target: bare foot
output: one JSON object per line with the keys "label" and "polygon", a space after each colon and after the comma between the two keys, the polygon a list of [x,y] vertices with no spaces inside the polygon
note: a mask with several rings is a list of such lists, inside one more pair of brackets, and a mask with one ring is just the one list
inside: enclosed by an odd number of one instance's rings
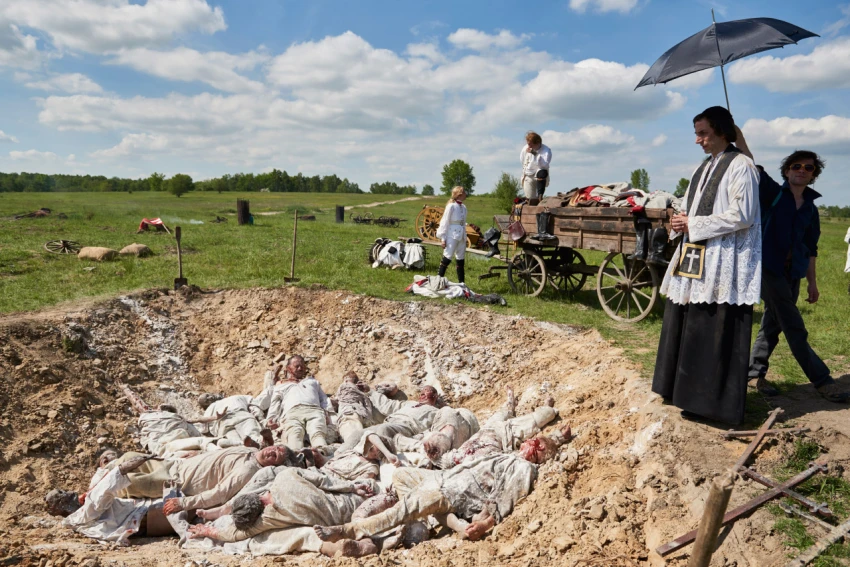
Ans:
{"label": "bare foot", "polygon": [[569,442],[570,441],[572,436],[571,432],[571,428],[569,424],[565,424],[565,425],[561,427],[560,431],[563,436],[565,440],[565,442]]}
{"label": "bare foot", "polygon": [[261,447],[260,446],[257,442],[250,438],[251,437],[246,436],[243,440],[243,445],[246,447],[255,448],[259,449]]}
{"label": "bare foot", "polygon": [[321,526],[315,525],[313,528],[318,537],[323,541],[330,542],[336,542],[344,538],[343,526]]}
{"label": "bare foot", "polygon": [[378,553],[378,548],[369,538],[361,540],[346,540],[342,542],[342,555],[345,557],[353,557],[357,558]]}

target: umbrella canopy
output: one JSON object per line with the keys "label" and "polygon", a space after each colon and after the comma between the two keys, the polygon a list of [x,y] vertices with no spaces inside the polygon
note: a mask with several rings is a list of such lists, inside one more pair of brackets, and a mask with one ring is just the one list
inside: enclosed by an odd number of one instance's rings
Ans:
{"label": "umbrella canopy", "polygon": [[781,20],[770,18],[754,18],[716,23],[686,39],[665,52],[650,68],[635,89],[648,85],[662,83],[702,70],[724,65],[749,55],[791,44],[796,44],[799,40],[819,36],[800,27]]}

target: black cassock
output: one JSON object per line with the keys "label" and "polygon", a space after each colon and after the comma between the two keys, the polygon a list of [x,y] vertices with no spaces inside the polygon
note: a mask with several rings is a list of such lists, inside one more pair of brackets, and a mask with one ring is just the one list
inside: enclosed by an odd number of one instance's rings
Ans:
{"label": "black cassock", "polygon": [[708,419],[737,425],[743,421],[748,377],[753,305],[741,305],[697,303],[685,305],[676,304],[667,299],[653,381],[652,390],[677,407]]}

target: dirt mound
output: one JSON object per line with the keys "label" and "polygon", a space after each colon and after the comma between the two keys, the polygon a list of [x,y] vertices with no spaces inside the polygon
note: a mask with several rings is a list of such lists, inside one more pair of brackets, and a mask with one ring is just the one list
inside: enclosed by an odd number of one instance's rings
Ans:
{"label": "dirt mound", "polygon": [[[715,428],[680,420],[677,410],[663,406],[631,363],[597,333],[443,302],[393,302],[338,292],[291,288],[210,293],[149,291],[95,305],[0,319],[0,531],[0,563],[28,565],[176,565],[180,564],[237,565],[242,558],[178,551],[175,539],[136,539],[130,548],[103,547],[62,528],[43,510],[43,495],[54,486],[84,491],[102,448],[133,449],[137,430],[128,404],[112,384],[119,377],[151,403],[172,403],[193,416],[198,392],[258,393],[271,359],[281,353],[303,353],[326,391],[335,390],[347,369],[372,382],[395,380],[408,392],[423,384],[435,385],[452,404],[464,404],[484,420],[502,403],[505,384],[515,387],[523,413],[551,393],[576,437],[555,460],[543,466],[535,491],[485,541],[473,543],[451,537],[360,561],[319,559],[314,555],[258,559],[258,565],[289,564],[462,566],[495,565],[664,565],[651,550],[697,525],[710,479],[735,461],[745,445],[722,440]],[[771,518],[762,511],[734,525],[712,565],[761,566],[781,562],[787,552],[770,530]],[[816,433],[847,448],[845,426],[829,426]],[[785,442],[777,439],[759,455],[759,463],[778,458]],[[742,483],[733,496],[733,506],[759,490]],[[667,564],[684,565],[688,556],[682,552]],[[837,451],[834,458],[841,463],[848,455]],[[816,413],[800,419],[817,420]]]}

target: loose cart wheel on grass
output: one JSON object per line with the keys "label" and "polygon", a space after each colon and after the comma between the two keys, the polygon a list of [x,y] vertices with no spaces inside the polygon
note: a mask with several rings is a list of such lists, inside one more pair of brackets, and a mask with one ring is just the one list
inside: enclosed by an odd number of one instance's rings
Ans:
{"label": "loose cart wheel on grass", "polygon": [[426,205],[418,215],[415,222],[416,229],[418,236],[424,240],[433,241],[437,241],[436,233],[445,208]]}
{"label": "loose cart wheel on grass", "polygon": [[75,241],[65,240],[54,240],[47,242],[43,247],[49,252],[61,254],[76,254],[81,250],[81,245]]}
{"label": "loose cart wheel on grass", "polygon": [[629,260],[624,253],[611,252],[600,265],[597,275],[597,292],[600,303],[605,312],[614,320],[631,323],[642,320],[650,313],[658,297],[659,285],[658,276],[654,267],[642,261]]}
{"label": "loose cart wheel on grass", "polygon": [[547,272],[545,263],[541,256],[535,252],[527,250],[523,250],[515,256],[508,265],[507,270],[507,275],[508,281],[513,291],[517,293],[521,293],[528,296],[538,296],[543,290],[547,282]]}
{"label": "loose cart wheel on grass", "polygon": [[575,267],[580,269],[586,267],[586,262],[582,255],[577,251],[571,248],[559,248],[553,256],[550,262],[550,267],[548,271],[548,278],[553,287],[560,292],[571,294],[581,289],[585,284],[587,277],[586,273],[575,271]]}

